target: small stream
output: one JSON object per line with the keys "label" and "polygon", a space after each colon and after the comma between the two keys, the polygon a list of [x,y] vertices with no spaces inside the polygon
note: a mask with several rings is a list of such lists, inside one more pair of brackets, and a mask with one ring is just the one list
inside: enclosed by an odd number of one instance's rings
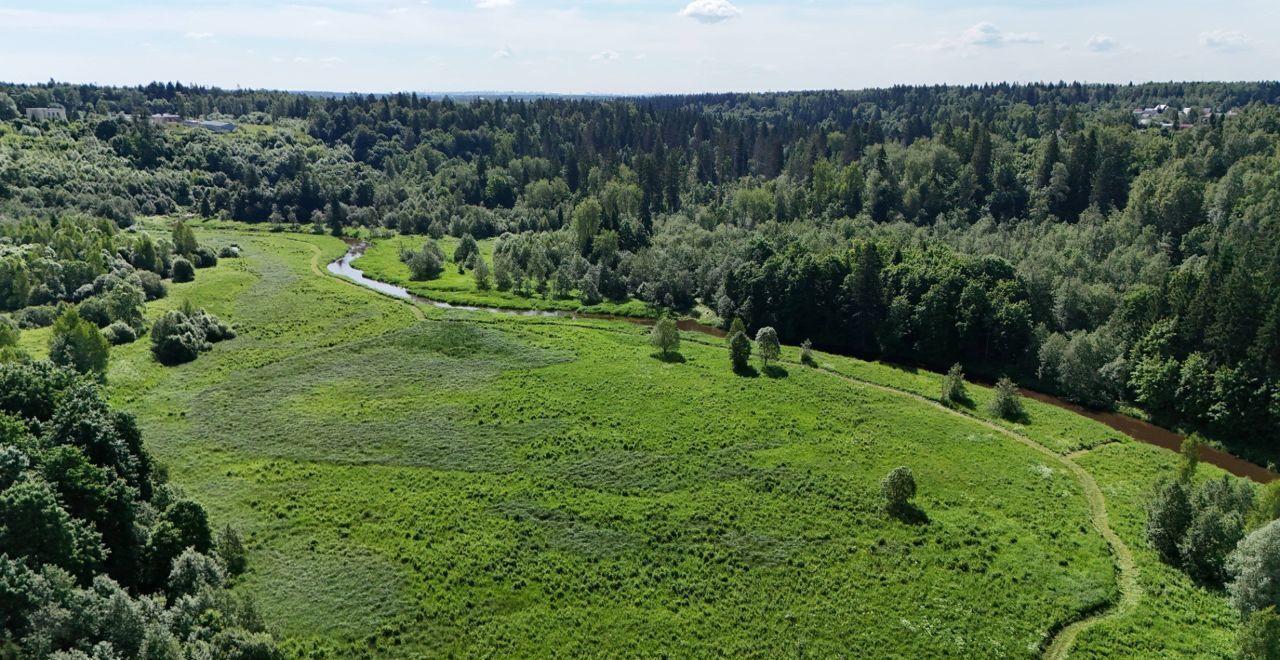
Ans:
{"label": "small stream", "polygon": [[[557,310],[510,309],[457,305],[430,299],[414,294],[402,287],[366,277],[362,271],[352,266],[352,262],[362,256],[368,244],[364,242],[353,243],[345,256],[327,265],[328,271],[386,295],[450,310],[479,311],[529,317],[555,317],[596,319],[622,321],[640,325],[653,325],[654,319],[603,314],[588,314]],[[1090,418],[1138,441],[1178,452],[1185,436],[1132,417],[1112,412],[1092,411],[1054,396],[1022,388],[1021,393],[1027,397]],[[1270,470],[1218,449],[1206,446],[1200,449],[1200,461],[1217,466],[1234,475],[1247,478],[1259,483],[1267,483],[1280,477]],[[683,319],[676,322],[680,330],[700,333],[719,338],[726,336],[725,330],[689,319]]]}

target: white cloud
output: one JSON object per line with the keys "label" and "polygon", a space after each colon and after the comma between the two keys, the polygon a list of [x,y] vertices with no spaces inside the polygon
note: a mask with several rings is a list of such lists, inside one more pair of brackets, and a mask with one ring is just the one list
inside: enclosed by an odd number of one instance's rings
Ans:
{"label": "white cloud", "polygon": [[510,46],[504,46],[493,53],[491,58],[497,60],[511,58],[514,54],[514,53]]}
{"label": "white cloud", "polygon": [[680,12],[681,16],[694,19],[704,23],[716,23],[739,17],[743,13],[727,0],[693,0]]}
{"label": "white cloud", "polygon": [[490,10],[506,8],[511,6],[514,4],[514,0],[476,0],[475,4],[478,9]]}
{"label": "white cloud", "polygon": [[1095,35],[1087,40],[1086,45],[1087,49],[1094,52],[1107,52],[1117,50],[1120,46],[1119,42],[1110,36],[1102,35]]}
{"label": "white cloud", "polygon": [[620,58],[619,53],[611,49],[605,49],[593,55],[589,58],[594,61],[609,62],[614,61]]}
{"label": "white cloud", "polygon": [[962,50],[976,48],[1000,48],[1008,45],[1035,44],[1042,43],[1042,38],[1036,33],[1005,32],[992,23],[988,22],[980,22],[965,30],[958,35],[943,38],[935,42],[917,46],[924,50]]}
{"label": "white cloud", "polygon": [[210,39],[214,37],[214,33],[205,31],[191,31],[193,32],[188,32],[184,35],[186,39],[201,40]]}
{"label": "white cloud", "polygon": [[1200,33],[1199,42],[1201,46],[1211,49],[1226,52],[1234,52],[1247,49],[1253,42],[1239,31],[1214,30]]}

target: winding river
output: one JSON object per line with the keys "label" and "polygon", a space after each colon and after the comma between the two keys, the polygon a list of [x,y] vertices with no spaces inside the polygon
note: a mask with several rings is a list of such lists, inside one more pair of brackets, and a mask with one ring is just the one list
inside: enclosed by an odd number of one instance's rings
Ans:
{"label": "winding river", "polygon": [[[598,319],[624,321],[640,325],[652,325],[653,319],[601,314],[588,314],[554,310],[522,310],[456,305],[419,296],[402,287],[370,278],[351,264],[365,252],[368,243],[358,242],[353,244],[344,256],[328,265],[329,272],[386,295],[401,299],[453,310],[478,311],[529,317],[533,316]],[[1023,388],[1020,392],[1026,397],[1076,413],[1101,423],[1138,441],[1175,451],[1179,450],[1185,436],[1132,417],[1112,412],[1093,411],[1053,396]],[[1200,461],[1217,466],[1234,475],[1247,478],[1259,483],[1267,483],[1280,477],[1270,470],[1218,449],[1205,446],[1200,449]],[[678,321],[679,330],[701,333],[719,338],[726,336],[724,330],[688,319]]]}

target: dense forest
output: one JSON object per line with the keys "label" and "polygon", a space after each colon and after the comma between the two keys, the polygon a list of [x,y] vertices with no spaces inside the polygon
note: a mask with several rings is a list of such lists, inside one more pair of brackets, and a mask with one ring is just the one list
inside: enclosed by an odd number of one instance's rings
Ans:
{"label": "dense forest", "polygon": [[[224,90],[168,84],[121,88],[51,84],[0,87],[0,307],[24,322],[52,322],[53,312],[31,312],[81,300],[112,266],[82,244],[113,233],[95,221],[126,229],[141,215],[183,213],[339,233],[358,226],[425,235],[499,239],[494,266],[496,285],[529,295],[642,300],[664,307],[774,328],[783,342],[943,369],[955,363],[991,381],[1002,375],[1094,407],[1134,406],[1165,424],[1201,432],[1259,461],[1273,460],[1280,443],[1280,208],[1280,83],[1066,84],[909,87],[860,91],[569,100],[432,100],[408,94],[322,98],[279,92]],[[240,126],[231,134],[152,125],[153,112],[231,120]],[[26,107],[64,106],[70,122],[32,122],[22,118]],[[164,260],[174,249],[166,245],[135,258],[131,242],[127,260]]]}

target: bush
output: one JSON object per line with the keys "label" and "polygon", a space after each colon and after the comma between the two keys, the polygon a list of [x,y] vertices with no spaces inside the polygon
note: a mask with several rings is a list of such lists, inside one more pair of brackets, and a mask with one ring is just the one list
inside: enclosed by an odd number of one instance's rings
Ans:
{"label": "bush", "polygon": [[814,366],[816,363],[812,353],[812,341],[806,338],[802,343],[800,349],[800,360],[802,364]]}
{"label": "bush", "polygon": [[16,322],[8,317],[0,317],[0,348],[16,346],[19,338],[19,330]]}
{"label": "bush", "polygon": [[746,336],[745,332],[736,332],[729,340],[731,363],[735,371],[741,371],[747,368],[752,349],[750,340]]}
{"label": "bush", "polygon": [[189,317],[178,310],[171,310],[154,323],[151,331],[152,343],[152,352],[160,363],[171,366],[195,360],[199,353],[211,349],[211,344],[207,341],[203,328]]}
{"label": "bush", "polygon": [[137,270],[129,276],[127,281],[133,284],[142,290],[147,301],[151,301],[163,298],[167,296],[167,286],[158,274],[150,271],[142,270]]}
{"label": "bush", "polygon": [[968,401],[967,393],[965,387],[963,370],[960,364],[956,363],[949,370],[943,379],[940,400],[944,403],[949,405],[962,404]]}
{"label": "bush", "polygon": [[116,321],[107,326],[102,332],[104,336],[111,345],[119,345],[131,343],[137,339],[138,333],[128,324],[120,321]]}
{"label": "bush", "polygon": [[994,391],[994,396],[989,405],[989,412],[993,415],[1008,420],[1016,420],[1021,418],[1024,414],[1022,403],[1016,384],[1007,377],[1002,377],[997,381]]}
{"label": "bush", "polygon": [[421,281],[433,279],[437,277],[443,272],[445,260],[442,250],[434,240],[428,240],[423,244],[422,248],[416,251],[405,250],[401,252],[400,259],[409,267],[412,280]]}
{"label": "bush", "polygon": [[210,248],[206,246],[201,246],[191,253],[191,260],[196,268],[207,268],[216,266],[218,258],[216,253]]}
{"label": "bush", "polygon": [[229,574],[234,576],[243,573],[247,566],[247,553],[239,533],[228,523],[218,537],[216,543],[216,550],[226,567]]}
{"label": "bush", "polygon": [[217,256],[220,258],[239,258],[241,255],[241,250],[238,245],[232,244],[221,248],[218,252]]}
{"label": "bush", "polygon": [[192,361],[202,352],[210,349],[213,343],[234,338],[236,333],[230,326],[204,310],[195,310],[188,304],[181,309],[169,311],[155,323],[151,332],[153,353],[160,363],[171,366]]}
{"label": "bush", "polygon": [[1192,520],[1178,547],[1183,570],[1196,581],[1209,586],[1221,586],[1227,578],[1225,564],[1228,556],[1244,535],[1244,517],[1252,507],[1252,487],[1243,483],[1238,484],[1225,475],[1221,480],[1207,481],[1192,496]]}
{"label": "bush", "polygon": [[33,329],[47,327],[53,324],[62,312],[62,306],[58,305],[28,307],[14,313],[13,317],[16,321],[20,329]]}
{"label": "bush", "polygon": [[171,272],[171,279],[176,283],[192,282],[195,277],[194,265],[185,258],[179,257],[174,259]]}
{"label": "bush", "polygon": [[888,509],[895,512],[905,509],[916,493],[916,485],[912,471],[907,466],[901,466],[891,471],[881,482],[881,491]]}
{"label": "bush", "polygon": [[108,310],[106,301],[103,296],[94,296],[84,300],[77,306],[77,310],[81,318],[85,319],[100,328],[107,326],[112,321]]}
{"label": "bush", "polygon": [[1231,579],[1227,586],[1232,603],[1245,618],[1268,608],[1280,606],[1280,521],[1274,521],[1245,537],[1231,554],[1225,567]]}

